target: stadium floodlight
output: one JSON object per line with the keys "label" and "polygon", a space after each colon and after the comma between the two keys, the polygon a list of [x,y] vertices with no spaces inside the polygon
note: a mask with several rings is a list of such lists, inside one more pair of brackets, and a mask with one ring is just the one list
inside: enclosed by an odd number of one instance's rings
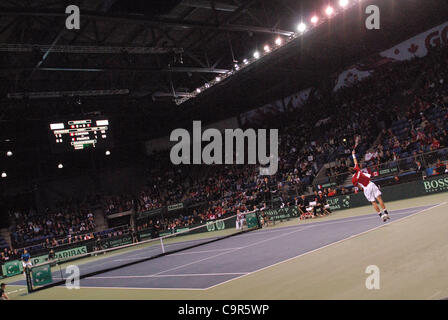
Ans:
{"label": "stadium floodlight", "polygon": [[264,51],[266,52],[270,52],[270,48],[269,45],[265,45],[264,47]]}
{"label": "stadium floodlight", "polygon": [[221,81],[221,77],[218,76],[215,78],[216,82],[217,82]]}
{"label": "stadium floodlight", "polygon": [[329,6],[325,9],[325,13],[329,16],[331,16],[334,12],[334,11],[333,7]]}
{"label": "stadium floodlight", "polygon": [[59,163],[58,166],[59,169],[62,169],[63,168],[63,164],[61,163]]}
{"label": "stadium floodlight", "polygon": [[234,64],[235,71],[236,69],[238,72],[239,68],[240,68],[238,64]]}
{"label": "stadium floodlight", "polygon": [[205,88],[210,88],[210,84],[209,83],[205,83],[204,87],[205,85]]}
{"label": "stadium floodlight", "polygon": [[12,151],[7,151],[6,155],[9,157],[11,157],[13,155]]}
{"label": "stadium floodlight", "polygon": [[311,19],[311,23],[316,24],[318,24],[316,23],[320,20],[319,19],[315,14]]}
{"label": "stadium floodlight", "polygon": [[253,55],[255,59],[256,57],[256,59],[260,58],[260,53],[257,51],[255,51]]}
{"label": "stadium floodlight", "polygon": [[301,33],[305,32],[307,28],[306,24],[305,23],[301,23],[297,26],[297,30]]}
{"label": "stadium floodlight", "polygon": [[347,0],[340,0],[339,3],[340,6],[344,8],[348,5],[349,1]]}
{"label": "stadium floodlight", "polygon": [[197,88],[196,91],[197,93],[201,93],[201,89],[199,88]]}
{"label": "stadium floodlight", "polygon": [[275,41],[276,45],[279,46],[281,45],[283,41],[281,37],[278,37]]}
{"label": "stadium floodlight", "polygon": [[111,153],[108,149],[105,153],[106,156],[109,156]]}
{"label": "stadium floodlight", "polygon": [[244,59],[243,62],[246,66],[249,62],[248,59]]}
{"label": "stadium floodlight", "polygon": [[6,178],[7,176],[6,172],[2,172],[1,176],[2,178]]}

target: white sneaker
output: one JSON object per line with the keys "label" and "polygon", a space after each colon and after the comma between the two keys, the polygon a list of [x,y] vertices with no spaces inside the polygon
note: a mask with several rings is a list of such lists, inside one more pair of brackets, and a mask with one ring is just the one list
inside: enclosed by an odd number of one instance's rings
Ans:
{"label": "white sneaker", "polygon": [[384,222],[385,222],[391,218],[387,215],[389,214],[383,214],[381,217],[383,221]]}

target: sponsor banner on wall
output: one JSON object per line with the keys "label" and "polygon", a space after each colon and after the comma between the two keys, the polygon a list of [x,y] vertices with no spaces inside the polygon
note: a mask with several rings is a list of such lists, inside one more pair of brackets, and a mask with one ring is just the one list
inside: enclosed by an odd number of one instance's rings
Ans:
{"label": "sponsor banner on wall", "polygon": [[444,177],[439,177],[430,179],[423,181],[423,185],[424,193],[427,194],[443,192],[448,191],[448,176],[442,176]]}
{"label": "sponsor banner on wall", "polygon": [[300,216],[299,210],[298,210],[297,206],[292,206],[283,208],[265,210],[261,213],[263,213],[272,221],[283,220],[298,217]]}
{"label": "sponsor banner on wall", "polygon": [[364,78],[368,77],[373,73],[376,68],[385,63],[400,61],[410,60],[416,57],[423,57],[427,55],[430,48],[442,45],[446,45],[448,42],[448,22],[445,23],[424,32],[380,53],[378,61],[369,65],[358,64],[339,74],[334,89],[336,91],[343,87],[350,86]]}
{"label": "sponsor banner on wall", "polygon": [[[58,259],[64,260],[69,259],[76,256],[88,253],[88,250],[86,246],[78,246],[80,247],[76,247],[68,249],[57,251],[55,253],[55,257]],[[37,256],[31,258],[31,261],[33,265],[35,265],[48,261],[48,254]]]}
{"label": "sponsor banner on wall", "polygon": [[384,57],[399,61],[409,60],[415,57],[423,57],[427,55],[428,51],[431,47],[435,47],[444,44],[446,45],[448,42],[448,22],[440,25],[405,41],[391,48],[380,53],[381,56]]}
{"label": "sponsor banner on wall", "polygon": [[123,236],[116,237],[112,238],[108,238],[104,239],[101,240],[103,248],[106,249],[117,247],[133,243],[131,235],[125,235]]}
{"label": "sponsor banner on wall", "polygon": [[350,196],[348,195],[344,196],[341,196],[328,198],[327,201],[330,206],[330,209],[333,211],[338,210],[345,209],[350,207]]}
{"label": "sponsor banner on wall", "polygon": [[139,231],[138,234],[140,242],[142,240],[144,240],[153,237],[155,233],[154,233],[155,231],[153,227],[147,229]]}
{"label": "sponsor banner on wall", "polygon": [[179,210],[184,208],[184,204],[182,203],[176,203],[178,204],[169,205],[167,208],[168,212],[169,211]]}
{"label": "sponsor banner on wall", "polygon": [[2,272],[3,276],[7,277],[11,277],[22,273],[23,269],[22,262],[19,260],[12,260],[14,261],[9,261],[5,262],[2,266]]}

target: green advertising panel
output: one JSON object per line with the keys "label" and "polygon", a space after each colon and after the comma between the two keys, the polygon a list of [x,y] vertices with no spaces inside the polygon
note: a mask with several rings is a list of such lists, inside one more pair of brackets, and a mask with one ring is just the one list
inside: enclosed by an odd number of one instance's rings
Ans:
{"label": "green advertising panel", "polygon": [[145,239],[152,238],[154,231],[154,229],[152,228],[147,229],[143,230],[138,233],[139,239],[140,241]]}
{"label": "green advertising panel", "polygon": [[423,181],[423,192],[426,194],[444,192],[448,191],[448,176],[444,175],[446,176],[442,176],[429,179]]}
{"label": "green advertising panel", "polygon": [[258,228],[259,227],[259,223],[257,213],[253,212],[254,213],[250,213],[246,214],[246,219],[247,227],[250,229],[254,228]]}
{"label": "green advertising panel", "polygon": [[221,230],[223,230],[226,228],[225,223],[225,222],[221,220],[216,220],[218,221],[211,221],[207,222],[207,231],[210,232]]}
{"label": "green advertising panel", "polygon": [[40,286],[48,284],[52,282],[52,279],[51,268],[50,264],[45,264],[47,265],[44,265],[32,268],[31,273],[32,278],[33,282],[33,286]]}
{"label": "green advertising panel", "polygon": [[22,273],[23,269],[22,262],[19,260],[12,260],[14,261],[9,261],[4,263],[2,266],[2,270],[3,276],[7,277],[11,277]]}
{"label": "green advertising panel", "polygon": [[348,195],[344,196],[341,196],[329,198],[328,197],[327,202],[330,206],[330,208],[332,211],[336,210],[345,209],[350,207],[350,196]]}
{"label": "green advertising panel", "polygon": [[[76,256],[88,253],[88,250],[86,246],[79,246],[81,247],[77,247],[58,251],[55,252],[55,256],[57,259],[64,260],[69,259]],[[35,265],[43,263],[47,261],[48,261],[48,254],[44,255],[43,255],[32,257],[31,260],[32,264]]]}
{"label": "green advertising panel", "polygon": [[187,227],[185,228],[177,228],[175,229],[175,233],[184,233],[189,231],[191,229]]}
{"label": "green advertising panel", "polygon": [[103,239],[102,241],[102,245],[104,249],[112,248],[125,245],[131,244],[133,243],[131,235],[126,235],[124,236],[111,238],[109,239]]}
{"label": "green advertising panel", "polygon": [[297,206],[289,206],[291,207],[286,207],[282,208],[265,210],[263,212],[269,219],[271,221],[285,220],[297,217],[301,216],[300,215]]}

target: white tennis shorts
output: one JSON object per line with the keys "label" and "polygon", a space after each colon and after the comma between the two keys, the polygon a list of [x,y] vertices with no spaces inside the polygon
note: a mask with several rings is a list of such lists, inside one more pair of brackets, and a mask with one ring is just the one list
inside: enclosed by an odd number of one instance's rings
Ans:
{"label": "white tennis shorts", "polygon": [[377,200],[375,199],[380,196],[381,196],[382,193],[381,192],[377,186],[377,185],[372,182],[368,182],[370,183],[364,188],[364,192],[365,196],[369,202],[373,202]]}

